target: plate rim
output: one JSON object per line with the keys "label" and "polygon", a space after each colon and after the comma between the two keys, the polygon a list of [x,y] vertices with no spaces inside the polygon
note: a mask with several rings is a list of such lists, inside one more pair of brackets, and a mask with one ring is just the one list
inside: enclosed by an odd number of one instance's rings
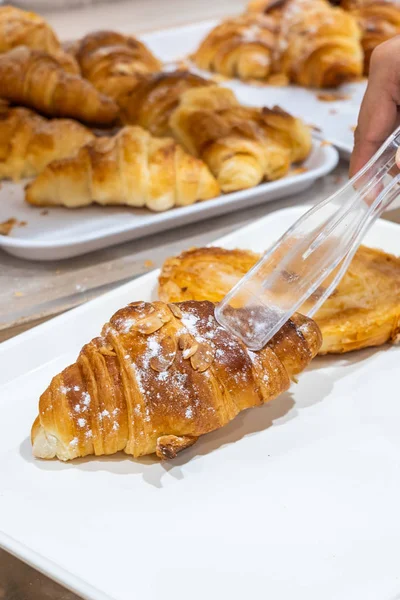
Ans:
{"label": "plate rim", "polygon": [[[154,223],[169,223],[173,228],[174,220],[199,213],[207,219],[207,213],[222,207],[234,209],[236,203],[243,199],[251,198],[254,191],[256,196],[260,196],[272,189],[284,190],[298,184],[310,184],[329,174],[337,165],[339,161],[339,152],[333,145],[323,145],[317,140],[313,138],[313,152],[317,153],[323,161],[320,165],[303,173],[299,173],[270,182],[266,182],[252,188],[218,196],[213,199],[159,213],[149,213],[146,221],[140,224],[127,224],[102,233],[96,230],[89,232],[76,241],[60,240],[53,241],[36,239],[15,238],[8,236],[0,235],[0,247],[6,251],[13,248],[21,250],[60,250],[79,246],[105,239],[105,241],[112,236],[121,236],[136,231],[139,227],[144,229],[152,227]],[[83,249],[78,255],[85,254],[88,250]],[[294,193],[289,191],[284,197],[288,197]],[[142,237],[145,237],[153,233],[145,233]],[[104,247],[114,245],[106,243]],[[190,222],[197,222],[196,218]],[[151,220],[154,214],[155,219]]]}

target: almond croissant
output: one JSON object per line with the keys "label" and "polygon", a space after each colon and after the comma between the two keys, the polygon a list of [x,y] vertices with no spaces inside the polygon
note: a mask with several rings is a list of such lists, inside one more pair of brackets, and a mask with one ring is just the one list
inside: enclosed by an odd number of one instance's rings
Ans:
{"label": "almond croissant", "polygon": [[131,91],[135,84],[137,77],[144,74],[160,71],[162,65],[159,61],[142,42],[133,37],[110,31],[97,31],[87,35],[78,43],[75,49],[75,55],[82,71],[83,76],[87,79],[101,92],[112,98],[117,102],[120,96]]}
{"label": "almond croissant", "polygon": [[121,119],[126,124],[137,124],[149,130],[153,135],[160,136],[171,135],[169,124],[169,118],[179,103],[180,97],[185,90],[214,84],[214,83],[187,71],[174,71],[148,74],[136,79],[135,83],[129,93],[120,96],[118,102],[121,109]]}
{"label": "almond croissant", "polygon": [[254,14],[246,14],[238,17],[229,19],[216,26],[205,38],[192,58],[198,67],[205,70],[214,71],[228,77],[237,77],[241,79],[265,79],[270,75],[273,65],[273,54],[277,44],[277,25],[274,19],[269,16]]}
{"label": "almond croissant", "polygon": [[6,52],[18,46],[25,46],[35,50],[41,50],[57,58],[65,70],[72,73],[79,73],[79,68],[75,59],[62,51],[61,45],[55,33],[47,22],[40,16],[32,12],[28,12],[11,6],[5,5],[0,8],[0,53]]}
{"label": "almond croissant", "polygon": [[393,37],[400,34],[400,5],[398,0],[342,0],[342,7],[350,11],[353,16],[357,19],[362,31],[362,44],[364,51],[365,73],[368,73],[371,55],[376,46]]}
{"label": "almond croissant", "polygon": [[287,75],[292,82],[307,87],[335,87],[344,82],[349,81],[361,76],[363,71],[363,54],[360,41],[361,33],[356,21],[353,16],[347,13],[340,8],[333,7],[325,0],[287,0],[282,6],[279,37],[279,63],[278,70]]}
{"label": "almond croissant", "polygon": [[102,137],[81,148],[77,154],[69,158],[51,163],[26,189],[26,199],[29,203],[40,206],[53,205],[61,205],[72,208],[97,203],[103,205],[126,205],[134,207],[147,207],[155,211],[163,211],[176,206],[184,206],[202,200],[213,198],[219,194],[218,184],[204,163],[186,153],[174,140],[167,138],[156,138],[140,127],[126,127],[113,137]]}
{"label": "almond croissant", "polygon": [[68,460],[93,454],[98,455],[111,454],[121,451],[136,457],[154,453],[161,459],[172,459],[182,450],[192,445],[202,435],[222,427],[229,422],[242,410],[268,402],[289,388],[291,378],[303,370],[317,353],[321,343],[321,335],[315,323],[297,313],[259,353],[250,352],[239,339],[231,335],[214,320],[214,304],[205,301],[167,305],[160,302],[135,302],[118,311],[103,328],[101,335],[83,347],[76,362],[54,377],[39,401],[39,414],[32,427],[33,454],[40,458]]}
{"label": "almond croissant", "polygon": [[89,83],[78,75],[66,72],[58,59],[43,52],[20,46],[0,56],[0,96],[16,104],[32,108],[50,117],[71,117],[95,125],[107,125],[114,122],[118,114],[118,108],[112,100],[101,94]]}
{"label": "almond croissant", "polygon": [[200,88],[187,91],[181,96],[180,104],[171,116],[170,125],[175,138],[190,152],[204,160],[216,177],[222,190],[226,193],[255,186],[264,180],[274,180],[284,176],[288,172],[291,162],[305,159],[310,152],[312,143],[310,130],[299,120],[279,109],[256,109],[240,106],[232,91],[215,86],[211,88]]}
{"label": "almond croissant", "polygon": [[[319,310],[314,318],[320,328],[323,338],[320,354],[347,352],[371,346],[378,346],[387,342],[400,342],[400,259],[380,251],[360,246],[348,270],[335,291]],[[252,268],[259,258],[257,254],[244,250],[225,250],[220,248],[210,247],[194,249],[167,260],[162,269],[159,280],[159,298],[166,302],[175,302],[193,300],[208,300],[218,303],[234,285]]]}
{"label": "almond croissant", "polygon": [[0,113],[0,179],[9,178],[16,181],[24,177],[32,177],[41,172],[48,164],[54,160],[63,158],[75,153],[79,148],[95,138],[92,132],[84,126],[72,120],[66,119],[47,119],[28,109],[20,108],[4,108]]}

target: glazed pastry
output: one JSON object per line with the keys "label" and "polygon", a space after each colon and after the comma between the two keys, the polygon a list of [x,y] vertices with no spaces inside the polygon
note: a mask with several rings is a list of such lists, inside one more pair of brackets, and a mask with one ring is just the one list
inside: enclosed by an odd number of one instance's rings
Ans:
{"label": "glazed pastry", "polygon": [[75,59],[71,56],[66,55],[63,51],[60,43],[55,33],[46,21],[41,17],[35,13],[22,10],[11,6],[5,5],[0,8],[0,53],[4,53],[18,46],[25,46],[35,50],[40,50],[57,57],[65,70],[72,73],[79,73],[79,68]]}
{"label": "glazed pastry", "polygon": [[288,0],[251,0],[247,6],[247,11],[250,12],[280,15],[279,11],[286,5]]}
{"label": "glazed pastry", "polygon": [[51,54],[58,52],[61,48],[60,43],[55,33],[46,21],[41,17],[35,13],[26,11],[7,5],[0,7],[0,52],[3,53],[8,51],[17,46],[26,46],[36,50],[41,50]]}
{"label": "glazed pastry", "polygon": [[98,31],[89,34],[82,39],[74,49],[75,55],[81,68],[83,76],[87,79],[101,92],[118,102],[120,96],[130,92],[135,84],[137,76],[160,71],[161,63],[142,42],[133,37],[109,31]]}
{"label": "glazed pastry", "polygon": [[279,62],[278,70],[286,74],[292,82],[307,87],[336,87],[342,83],[353,80],[361,76],[363,71],[363,55],[360,42],[361,34],[359,27],[354,17],[341,9],[333,7],[325,0],[287,0],[282,9],[279,37]]}
{"label": "glazed pastry", "polygon": [[192,58],[198,67],[202,69],[216,72],[228,77],[237,77],[241,79],[265,79],[270,75],[273,65],[273,52],[276,47],[278,30],[276,22],[272,17],[256,14],[248,14],[226,20],[213,29],[203,41]]}
{"label": "glazed pastry", "polygon": [[135,302],[118,311],[103,328],[101,335],[83,347],[76,362],[54,377],[39,401],[39,415],[33,424],[31,436],[34,456],[48,459],[56,457],[64,461],[83,456],[112,454],[121,451],[136,457],[154,453],[161,459],[170,459],[196,442],[200,436],[225,426],[242,410],[268,402],[289,388],[290,380],[306,367],[318,351],[321,341],[319,329],[312,320],[296,314],[259,353],[250,352],[241,341],[219,326],[214,317],[214,304],[204,301],[167,305],[160,302]]}
{"label": "glazed pastry", "polygon": [[[342,353],[372,346],[378,346],[387,342],[400,342],[400,259],[380,251],[364,247],[360,247],[339,286],[314,317],[322,332],[323,342],[320,353]],[[260,257],[256,254],[245,250],[227,250],[210,247],[194,249],[167,260],[163,267],[159,280],[159,298],[165,302],[175,302],[193,300],[208,300],[218,303],[226,294],[254,265]]]}
{"label": "glazed pastry", "polygon": [[264,180],[274,180],[287,175],[291,162],[305,158],[311,150],[311,132],[303,123],[280,110],[256,109],[240,106],[232,91],[225,88],[214,87],[189,90],[181,96],[180,104],[171,116],[170,123],[174,136],[188,151],[204,160],[216,177],[222,190],[226,193],[255,186]]}
{"label": "glazed pastry", "polygon": [[66,119],[47,119],[28,109],[20,108],[11,108],[5,107],[0,110],[0,179],[9,178],[16,181],[24,177],[32,177],[41,172],[51,161],[69,156],[74,153],[82,146],[92,140],[94,136],[91,131],[84,126],[72,120]]}
{"label": "glazed pastry", "polygon": [[50,117],[71,117],[95,125],[108,125],[114,122],[118,114],[118,108],[112,100],[101,94],[89,83],[78,75],[66,72],[63,67],[57,59],[45,53],[20,46],[0,56],[0,96],[16,104],[32,108]]}
{"label": "glazed pastry", "polygon": [[68,73],[78,75],[80,75],[80,70],[79,66],[77,62],[71,54],[66,52],[63,49],[58,51],[51,54],[51,55],[57,62],[62,69]]}
{"label": "glazed pastry", "polygon": [[371,55],[376,46],[393,37],[400,34],[400,3],[396,0],[342,0],[342,7],[350,11],[358,21],[362,31],[362,44],[365,56],[365,73],[368,73]]}
{"label": "glazed pastry", "polygon": [[179,98],[184,91],[202,86],[212,85],[212,83],[201,77],[187,71],[174,71],[148,74],[136,79],[135,83],[130,92],[119,97],[119,105],[121,109],[121,119],[126,124],[139,125],[150,131],[153,135],[160,136],[171,135],[169,124],[169,118],[179,103]]}
{"label": "glazed pastry", "polygon": [[86,206],[95,203],[103,205],[125,205],[133,207],[147,207],[154,211],[164,211],[173,207],[192,204],[199,200],[206,200],[219,195],[219,188],[213,176],[202,161],[187,154],[174,140],[167,138],[156,138],[140,127],[126,127],[113,137],[99,138],[80,149],[75,156],[51,163],[26,189],[26,199],[29,203],[40,206],[60,205],[72,208]]}

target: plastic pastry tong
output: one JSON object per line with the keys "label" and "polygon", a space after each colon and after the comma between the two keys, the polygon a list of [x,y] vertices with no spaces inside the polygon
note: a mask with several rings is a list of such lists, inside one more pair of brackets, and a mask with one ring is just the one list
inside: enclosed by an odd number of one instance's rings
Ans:
{"label": "plastic pastry tong", "polygon": [[363,169],[335,194],[316,205],[298,220],[238,283],[216,307],[216,318],[219,323],[242,340],[252,351],[260,350],[297,310],[311,318],[334,290],[347,269],[364,236],[374,222],[400,193],[400,172],[396,165],[396,152],[400,145],[400,126],[388,139]]}

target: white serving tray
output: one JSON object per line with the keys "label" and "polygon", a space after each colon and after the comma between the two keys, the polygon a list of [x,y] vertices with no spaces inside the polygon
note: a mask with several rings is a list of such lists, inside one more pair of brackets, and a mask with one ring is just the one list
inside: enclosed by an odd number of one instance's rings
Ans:
{"label": "white serving tray", "polygon": [[[272,106],[276,104],[320,129],[321,138],[328,140],[336,146],[344,158],[349,158],[353,149],[354,139],[354,133],[353,129],[357,123],[358,114],[362,98],[366,88],[366,80],[341,86],[339,90],[332,91],[348,98],[332,102],[321,101],[317,98],[321,90],[311,90],[292,85],[287,87],[265,86],[260,87],[243,83],[238,80],[221,81],[220,84],[232,89],[242,103],[257,106]],[[169,62],[179,61],[193,53],[198,47],[201,41],[206,35],[219,21],[213,20],[167,29],[142,35],[141,39],[150,47],[153,52],[163,60]],[[210,77],[210,73],[200,72],[203,76]]]}
{"label": "white serving tray", "polygon": [[[276,600],[396,600],[399,591],[400,495],[400,404],[398,400],[399,347],[372,349],[343,356],[317,359],[288,393],[260,408],[248,410],[223,429],[206,436],[177,459],[162,464],[149,458],[138,461],[123,456],[77,461],[71,464],[33,460],[28,435],[37,410],[38,398],[54,374],[74,360],[82,344],[97,334],[114,311],[132,300],[155,298],[158,272],[153,272],[0,345],[0,545],[88,600],[146,600],[203,600],[207,598],[269,598]],[[298,207],[277,212],[217,242],[229,248],[242,247],[260,251],[277,238],[306,208]],[[389,222],[378,221],[365,242],[400,255],[400,227]]]}
{"label": "white serving tray", "polygon": [[318,179],[333,170],[338,160],[337,151],[332,147],[322,145],[316,140],[312,153],[305,163],[306,172],[289,175],[277,181],[266,183],[251,189],[224,195],[214,199],[185,207],[173,209],[163,213],[153,213],[146,209],[99,207],[93,206],[74,210],[57,207],[49,208],[45,216],[42,209],[28,205],[24,200],[24,185],[4,182],[0,190],[0,223],[12,217],[27,224],[23,227],[15,227],[9,236],[0,236],[0,247],[9,253],[19,257],[31,260],[53,260],[67,258],[190,223],[206,219],[236,210],[268,202],[303,191]]}

